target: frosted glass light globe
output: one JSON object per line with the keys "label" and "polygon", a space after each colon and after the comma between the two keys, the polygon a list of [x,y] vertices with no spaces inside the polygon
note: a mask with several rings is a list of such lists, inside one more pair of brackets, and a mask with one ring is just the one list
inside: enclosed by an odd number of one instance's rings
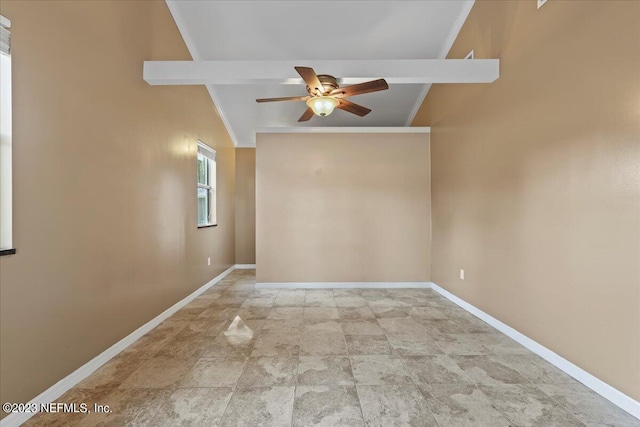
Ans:
{"label": "frosted glass light globe", "polygon": [[314,114],[322,117],[330,115],[334,109],[339,103],[335,98],[327,96],[319,96],[311,98],[307,102],[307,106],[313,110]]}

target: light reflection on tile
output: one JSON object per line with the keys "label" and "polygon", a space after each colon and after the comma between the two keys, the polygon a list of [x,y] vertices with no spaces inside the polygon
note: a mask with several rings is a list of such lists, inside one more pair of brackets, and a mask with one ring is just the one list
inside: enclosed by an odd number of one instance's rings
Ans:
{"label": "light reflection on tile", "polygon": [[241,316],[235,316],[235,317],[229,326],[222,333],[228,340],[232,345],[238,345],[250,342],[254,335],[254,331],[239,317]]}

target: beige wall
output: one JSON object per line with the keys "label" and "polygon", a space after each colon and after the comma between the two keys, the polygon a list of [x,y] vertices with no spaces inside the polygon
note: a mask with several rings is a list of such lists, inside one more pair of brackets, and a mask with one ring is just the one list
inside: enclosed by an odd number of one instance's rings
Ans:
{"label": "beige wall", "polygon": [[256,158],[256,220],[257,282],[388,282],[428,281],[430,277],[430,198],[429,143],[428,134],[258,134]]}
{"label": "beige wall", "polygon": [[255,190],[256,186],[255,177],[255,148],[238,148],[236,151],[236,235],[236,263],[241,264],[256,264],[255,232]]}
{"label": "beige wall", "polygon": [[[42,1],[2,1],[1,13],[12,20],[14,83],[14,165],[14,239],[17,255],[0,257],[1,307],[1,401],[26,402],[146,322],[234,264],[234,148],[204,87],[149,87],[142,79],[143,60],[187,60],[191,58],[164,2],[154,1]],[[213,146],[218,152],[218,227],[196,230],[196,138]],[[212,257],[212,265],[207,267],[207,257]]]}
{"label": "beige wall", "polygon": [[[640,1],[550,1],[537,11],[535,1],[477,1],[450,53],[450,58],[462,58],[473,48],[477,58],[501,58],[501,78],[491,85],[434,85],[413,124],[432,126],[433,281],[533,339],[634,398],[640,400],[640,25]],[[458,279],[460,268],[466,269],[465,282]]]}

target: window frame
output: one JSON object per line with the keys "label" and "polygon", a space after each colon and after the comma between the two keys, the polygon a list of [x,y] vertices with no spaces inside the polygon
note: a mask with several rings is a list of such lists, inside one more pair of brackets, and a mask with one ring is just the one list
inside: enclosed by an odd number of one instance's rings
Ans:
{"label": "window frame", "polygon": [[12,72],[12,61],[10,48],[11,36],[11,21],[4,16],[0,14],[1,48],[0,52],[2,73],[1,81],[2,93],[0,112],[0,256],[16,254],[13,238],[12,173]]}
{"label": "window frame", "polygon": [[[217,172],[216,151],[199,139],[197,145],[196,168],[196,175],[197,187],[196,191],[197,215],[197,228],[217,227]],[[199,198],[198,194],[201,189],[207,191],[208,209],[207,223],[200,223],[199,210]],[[200,183],[200,176],[198,168],[198,163],[202,159],[206,160],[205,177],[205,183]]]}

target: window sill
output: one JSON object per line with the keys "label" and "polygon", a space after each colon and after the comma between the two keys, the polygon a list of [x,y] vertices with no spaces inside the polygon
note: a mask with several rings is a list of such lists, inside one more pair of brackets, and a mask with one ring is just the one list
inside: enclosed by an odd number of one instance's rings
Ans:
{"label": "window sill", "polygon": [[216,224],[201,224],[203,225],[198,225],[197,227],[198,229],[203,228],[215,227],[218,225]]}
{"label": "window sill", "polygon": [[11,255],[16,254],[16,249],[14,248],[10,248],[12,249],[0,249],[0,256]]}

